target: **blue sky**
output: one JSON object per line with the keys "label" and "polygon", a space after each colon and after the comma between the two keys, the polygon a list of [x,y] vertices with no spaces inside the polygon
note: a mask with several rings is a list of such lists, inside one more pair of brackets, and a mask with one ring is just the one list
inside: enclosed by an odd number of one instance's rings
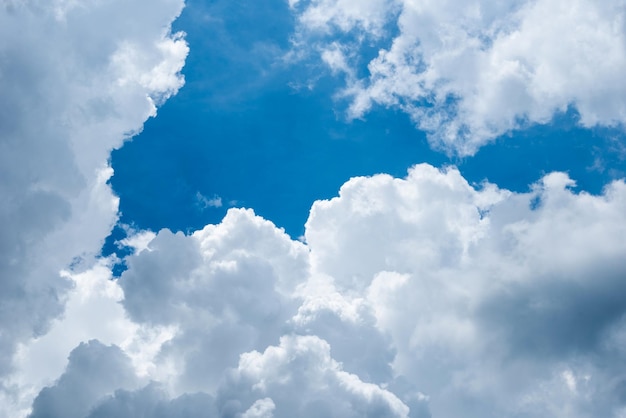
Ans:
{"label": "blue sky", "polygon": [[[345,101],[333,97],[343,86],[343,77],[336,77],[314,57],[293,63],[283,63],[297,24],[285,1],[276,1],[244,5],[236,2],[212,2],[190,1],[174,25],[175,30],[184,30],[191,50],[183,70],[187,85],[160,108],[158,117],[147,121],[143,132],[111,155],[115,174],[110,181],[120,198],[121,222],[140,228],[190,231],[220,220],[231,206],[252,208],[296,238],[302,235],[311,204],[318,199],[327,199],[336,195],[340,185],[351,177],[385,172],[402,178],[411,165],[426,162],[437,166],[456,165],[470,182],[479,183],[486,179],[508,189],[522,192],[543,175],[552,171],[568,171],[580,189],[598,194],[609,181],[623,176],[626,165],[626,154],[618,147],[611,148],[611,141],[623,138],[622,128],[582,128],[577,125],[578,114],[575,108],[556,114],[548,124],[532,124],[525,129],[508,132],[471,157],[458,157],[429,147],[426,138],[405,113],[379,106],[360,119],[347,121]],[[222,197],[223,207],[204,207],[198,200],[198,192],[207,198]],[[315,84],[312,88],[294,87],[311,81]]]}
{"label": "blue sky", "polygon": [[[241,5],[233,2],[189,3],[176,24],[178,29],[185,31],[193,52],[189,55],[184,72],[186,87],[159,110],[159,117],[148,121],[143,133],[111,156],[116,174],[111,181],[115,190],[122,198],[123,222],[134,223],[143,228],[197,229],[208,222],[219,222],[229,205],[251,207],[286,230],[296,238],[303,233],[308,210],[315,199],[333,197],[342,183],[352,176],[388,172],[402,177],[411,164],[429,159],[443,161],[442,157],[428,149],[424,135],[417,132],[405,115],[392,112],[382,112],[365,121],[346,122],[344,104],[333,101],[333,95],[342,85],[315,59],[289,64],[280,62],[290,47],[289,40],[294,31],[294,19],[284,1],[277,1],[272,4]],[[202,210],[196,203],[198,192],[208,197],[221,196],[224,208]],[[312,90],[292,86],[307,83],[314,78],[317,83]],[[206,25],[207,15],[212,16],[213,25]],[[138,165],[135,161],[145,161],[146,165]]]}
{"label": "blue sky", "polygon": [[626,11],[623,0],[519,0],[508,2],[493,0],[269,0],[250,2],[218,0],[108,0],[97,2],[11,0],[0,5],[0,220],[0,418],[97,418],[114,416],[243,418],[386,417],[410,418],[493,417],[626,417],[623,368],[626,358],[626,172]]}

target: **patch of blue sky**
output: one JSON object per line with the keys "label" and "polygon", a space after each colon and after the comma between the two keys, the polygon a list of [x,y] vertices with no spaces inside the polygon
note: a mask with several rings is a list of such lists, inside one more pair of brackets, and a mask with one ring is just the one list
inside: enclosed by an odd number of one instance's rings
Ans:
{"label": "patch of blue sky", "polygon": [[578,112],[571,106],[566,112],[557,113],[549,124],[541,125],[533,125],[497,138],[493,143],[481,148],[476,155],[456,162],[464,176],[472,181],[486,179],[500,187],[522,192],[528,190],[528,185],[536,181],[544,175],[554,171],[566,172],[576,183],[576,190],[598,195],[608,183],[626,176],[626,153],[624,128],[620,126],[608,127],[583,128],[578,124],[579,118]]}
{"label": "patch of blue sky", "polygon": [[[293,31],[292,16],[282,1],[275,1],[276,8],[258,5],[246,7],[232,3],[189,3],[175,29],[186,31],[191,50],[185,68],[186,86],[160,109],[158,117],[148,121],[143,132],[111,156],[115,174],[111,183],[121,199],[122,222],[142,228],[158,229],[166,226],[175,230],[192,230],[211,222],[219,222],[229,205],[251,207],[295,236],[302,233],[311,203],[316,199],[333,197],[342,183],[352,176],[388,172],[401,177],[418,156],[428,155],[430,161],[439,157],[427,147],[424,135],[417,131],[405,115],[398,112],[375,112],[364,121],[346,122],[343,105],[334,101],[333,96],[343,85],[342,81],[331,76],[317,57],[291,65],[281,64],[280,59],[290,49],[289,38]],[[196,203],[198,193],[207,197],[218,196],[223,200],[223,207],[199,207]],[[315,83],[311,90],[306,86],[310,81]]]}
{"label": "patch of blue sky", "polygon": [[[347,102],[337,101],[336,94],[345,85],[341,77],[332,75],[316,56],[288,64],[281,59],[289,50],[295,22],[284,0],[257,2],[191,0],[173,29],[186,31],[191,50],[184,71],[186,84],[179,93],[159,109],[158,116],[148,121],[142,133],[111,154],[111,160],[115,173],[110,183],[120,197],[121,223],[155,231],[164,228],[189,231],[220,221],[229,207],[248,207],[283,228],[293,237],[301,236],[313,200],[335,197],[340,186],[351,177],[383,172],[402,177],[411,165],[424,162],[438,166],[455,164],[468,180],[477,184],[486,179],[500,187],[524,192],[544,174],[555,170],[568,172],[580,190],[598,193],[606,183],[626,174],[626,153],[622,128],[583,129],[578,126],[576,109],[556,115],[550,124],[534,126],[502,136],[480,150],[475,156],[461,159],[430,149],[424,133],[417,130],[406,114],[376,105],[362,120],[346,121]],[[366,72],[365,66],[387,39],[363,43],[361,53],[368,55],[359,71]],[[124,236],[123,228],[117,228],[107,242],[102,253],[116,252],[114,241]],[[394,28],[388,28],[389,36],[393,36]]]}

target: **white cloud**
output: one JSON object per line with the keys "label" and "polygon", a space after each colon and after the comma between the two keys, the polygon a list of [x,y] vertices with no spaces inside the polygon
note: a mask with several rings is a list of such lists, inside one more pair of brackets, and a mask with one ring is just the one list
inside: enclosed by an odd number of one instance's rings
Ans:
{"label": "white cloud", "polygon": [[155,114],[157,104],[176,92],[184,84],[180,73],[188,48],[180,34],[170,34],[170,24],[183,8],[182,0],[157,0],[148,7],[142,1],[81,2],[65,0],[41,1],[23,0],[4,2],[0,5],[0,137],[0,221],[3,231],[0,238],[0,321],[2,328],[0,335],[0,415],[15,416],[10,407],[22,394],[16,394],[7,377],[21,360],[14,357],[17,347],[45,334],[51,325],[51,320],[62,313],[73,281],[59,273],[70,266],[78,272],[89,268],[116,220],[118,201],[107,184],[112,172],[107,163],[110,151],[141,129],[144,121]]}
{"label": "white cloud", "polygon": [[[337,49],[337,42],[353,52],[352,66],[357,67],[364,58],[358,53],[360,44],[389,39],[387,45],[368,63],[369,76],[349,79],[343,94],[351,99],[350,117],[362,117],[375,104],[399,108],[408,113],[420,128],[428,132],[433,145],[464,155],[473,154],[481,146],[498,136],[533,123],[548,123],[556,112],[562,112],[572,105],[580,114],[580,125],[587,127],[597,125],[614,126],[626,122],[626,83],[622,75],[626,70],[626,33],[624,1],[552,0],[502,2],[493,0],[455,1],[423,1],[407,0],[358,2],[346,0],[300,2],[294,10],[300,22],[299,39],[314,38],[324,57]],[[393,37],[382,30],[386,24],[397,30]]]}
{"label": "white cloud", "polygon": [[269,398],[264,398],[256,401],[242,416],[242,418],[273,418],[273,412],[275,408],[274,402]]}
{"label": "white cloud", "polygon": [[[274,416],[287,418],[292,416],[309,417],[331,416],[348,417],[374,416],[381,417],[408,417],[409,408],[392,393],[374,384],[362,382],[356,375],[345,372],[338,363],[331,358],[329,344],[315,336],[283,336],[278,346],[270,346],[263,353],[253,352],[242,354],[237,370],[232,378],[235,391],[233,395],[237,400],[258,396],[269,396],[275,406]],[[229,398],[225,393],[221,401]]]}
{"label": "white cloud", "polygon": [[7,386],[14,388],[15,395],[10,402],[12,410],[0,410],[5,416],[20,416],[28,411],[36,394],[45,386],[51,385],[67,366],[67,357],[71,350],[82,342],[97,340],[101,343],[121,347],[130,359],[133,367],[132,373],[139,378],[144,378],[154,371],[154,359],[163,344],[174,336],[175,329],[164,327],[142,327],[129,320],[120,302],[123,297],[123,292],[118,283],[112,280],[109,260],[102,259],[90,269],[81,273],[62,272],[73,284],[72,290],[68,292],[63,315],[51,321],[50,330],[44,335],[20,345],[14,358],[14,371],[4,379]]}
{"label": "white cloud", "polygon": [[210,225],[190,236],[162,230],[148,246],[148,250],[127,259],[129,269],[121,276],[120,283],[125,293],[124,305],[132,320],[151,325],[174,326],[180,330],[161,353],[163,361],[174,365],[176,377],[172,381],[172,389],[175,393],[216,387],[224,370],[236,366],[240,353],[255,349],[261,350],[278,340],[287,321],[298,307],[293,294],[295,286],[308,276],[307,250],[302,243],[292,241],[287,235],[272,224],[254,215],[253,211],[231,209],[220,225]]}
{"label": "white cloud", "polygon": [[157,235],[153,232],[148,230],[144,231],[136,231],[129,227],[126,228],[127,237],[115,243],[121,247],[128,247],[132,249],[136,253],[143,251],[147,249],[149,244]]}
{"label": "white cloud", "polygon": [[201,209],[205,209],[211,207],[216,208],[220,208],[223,204],[221,196],[214,195],[213,197],[209,198],[205,196],[198,191],[196,194],[196,200],[197,204]]}
{"label": "white cloud", "polygon": [[623,347],[626,306],[621,296],[625,290],[623,261],[626,256],[626,183],[615,181],[599,196],[573,192],[574,183],[563,173],[548,174],[526,193],[513,193],[489,184],[471,187],[455,168],[439,170],[429,165],[417,165],[404,180],[385,175],[355,178],[343,185],[337,198],[314,203],[306,228],[306,243],[292,240],[282,231],[249,210],[231,209],[222,222],[188,236],[161,230],[145,250],[128,257],[128,269],[120,279],[126,311],[139,328],[164,327],[175,330],[156,355],[151,356],[146,378],[159,382],[140,390],[121,391],[93,403],[93,417],[139,409],[152,418],[160,410],[172,411],[173,417],[189,402],[189,408],[210,408],[218,416],[400,416],[418,417],[549,416],[577,417],[616,416],[623,408],[623,376],[618,366],[626,357]]}
{"label": "white cloud", "polygon": [[317,30],[321,30],[329,32],[334,28],[338,28],[343,31],[349,31],[356,27],[372,33],[379,36],[387,19],[392,16],[397,8],[395,0],[373,0],[365,2],[361,2],[352,0],[312,0],[303,9],[301,1],[290,1],[290,5],[293,10],[297,8],[301,10],[300,20],[309,27]]}

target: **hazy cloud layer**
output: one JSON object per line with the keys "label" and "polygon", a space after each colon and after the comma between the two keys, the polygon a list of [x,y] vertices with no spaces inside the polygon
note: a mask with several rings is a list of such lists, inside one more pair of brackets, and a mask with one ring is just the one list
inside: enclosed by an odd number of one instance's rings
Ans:
{"label": "hazy cloud layer", "polygon": [[79,2],[58,0],[40,1],[0,1],[0,177],[0,222],[2,229],[0,236],[0,378],[0,398],[12,397],[12,385],[6,375],[11,369],[12,359],[18,344],[45,333],[51,319],[62,313],[66,293],[72,282],[59,273],[70,265],[79,270],[91,266],[117,217],[117,200],[106,183],[112,172],[107,163],[110,151],[142,128],[143,122],[155,113],[156,105],[177,91],[184,82],[179,74],[188,49],[181,35],[169,33],[170,23],[181,11],[184,2],[177,0],[158,0],[147,7],[140,1]]}
{"label": "hazy cloud layer", "polygon": [[[306,243],[292,240],[281,231],[249,210],[231,209],[223,222],[186,236],[163,230],[146,246],[128,259],[129,268],[118,281],[124,292],[123,305],[138,328],[169,327],[172,331],[141,376],[136,361],[129,367],[142,382],[155,381],[142,389],[111,388],[93,403],[89,417],[98,417],[118,411],[143,411],[144,416],[186,416],[182,411],[207,411],[206,416],[232,417],[349,416],[430,417],[540,416],[571,417],[620,416],[624,411],[624,378],[619,365],[624,364],[624,263],[626,255],[626,183],[612,182],[600,196],[573,192],[574,183],[563,173],[548,174],[527,193],[513,193],[489,184],[470,186],[457,170],[418,165],[403,180],[385,175],[350,179],[334,199],[314,203],[306,229]],[[41,392],[35,406],[61,398],[74,370],[71,357],[69,369],[55,385]]]}
{"label": "hazy cloud layer", "polygon": [[[340,95],[350,99],[348,114],[353,118],[363,117],[375,104],[399,108],[408,113],[421,129],[429,132],[432,145],[463,155],[472,154],[482,145],[506,132],[536,123],[548,123],[556,112],[565,112],[571,105],[579,112],[581,126],[623,125],[626,120],[626,83],[622,75],[626,70],[626,3],[622,0],[603,1],[521,0],[505,2],[490,0],[459,1],[375,0],[304,0],[290,2],[301,26],[295,38],[297,45],[314,46],[331,69],[345,74],[347,85]],[[370,59],[363,51],[370,46],[383,44],[376,57]]]}

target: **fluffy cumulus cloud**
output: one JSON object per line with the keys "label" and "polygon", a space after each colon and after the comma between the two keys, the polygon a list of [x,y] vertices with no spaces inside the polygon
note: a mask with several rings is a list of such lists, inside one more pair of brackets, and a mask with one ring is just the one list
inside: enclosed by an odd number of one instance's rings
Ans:
{"label": "fluffy cumulus cloud", "polygon": [[[338,363],[331,358],[329,344],[315,336],[286,336],[280,339],[280,345],[267,348],[263,353],[253,352],[243,354],[234,376],[236,392],[232,394],[237,400],[233,406],[240,403],[241,398],[271,395],[256,402],[245,412],[244,416],[267,417],[271,416],[282,417],[294,416],[313,417],[408,417],[409,408],[392,393],[375,384],[362,382],[358,376],[343,371]],[[257,414],[256,410],[263,411],[263,414]]]}
{"label": "fluffy cumulus cloud", "polygon": [[[477,0],[467,1],[369,0],[364,2],[348,0],[311,0],[289,2],[301,25],[296,40],[314,44],[332,70],[344,72],[348,83],[341,94],[350,100],[349,115],[354,118],[362,117],[375,104],[399,108],[408,113],[421,129],[428,132],[434,145],[462,155],[474,154],[477,148],[504,133],[536,123],[548,123],[556,112],[563,112],[572,106],[580,115],[580,124],[586,127],[623,125],[626,120],[626,83],[622,75],[626,70],[626,3],[622,0],[597,1],[586,0],[566,1],[560,0],[516,1]],[[383,45],[375,57],[360,53],[370,44]],[[368,67],[365,75],[360,69],[365,63]]]}
{"label": "fluffy cumulus cloud", "polygon": [[[607,186],[601,196],[575,192],[575,183],[564,173],[550,173],[524,193],[513,193],[490,184],[470,185],[456,169],[418,165],[402,179],[384,175],[355,178],[343,185],[337,198],[315,202],[306,225],[305,242],[291,240],[282,230],[248,210],[231,208],[221,224],[210,225],[189,235],[162,230],[127,259],[129,268],[113,286],[123,293],[122,305],[136,330],[169,330],[165,338],[140,338],[107,346],[92,340],[73,350],[65,373],[36,397],[32,417],[46,405],[51,412],[65,402],[75,416],[97,417],[118,415],[240,417],[478,417],[493,416],[618,417],[626,411],[623,374],[626,313],[624,272],[626,221],[626,184],[619,180]],[[81,404],[65,396],[78,380],[84,384]],[[153,348],[140,355],[137,347],[149,343]],[[91,373],[97,358],[106,368]],[[127,374],[122,383],[108,378]],[[87,373],[93,379],[80,380]]]}
{"label": "fluffy cumulus cloud", "polygon": [[136,383],[129,359],[117,346],[106,346],[94,340],[87,343],[82,343],[70,353],[67,369],[59,379],[55,386],[44,388],[39,394],[33,403],[32,418],[56,416],[61,416],[69,418],[82,418],[87,414],[92,403],[97,400],[105,394],[118,388],[133,387]]}
{"label": "fluffy cumulus cloud", "polygon": [[112,172],[107,163],[110,151],[142,128],[143,122],[155,113],[156,106],[178,90],[183,82],[180,73],[188,48],[181,35],[170,33],[170,23],[182,11],[182,0],[157,0],[148,7],[141,1],[100,1],[82,2],[63,0],[42,1],[28,0],[0,1],[0,177],[0,222],[2,229],[0,236],[0,375],[2,399],[13,391],[8,375],[12,369],[13,357],[19,344],[45,333],[52,319],[62,313],[67,291],[73,282],[59,273],[71,264],[75,270],[90,266],[117,217],[117,200],[106,183]]}
{"label": "fluffy cumulus cloud", "polygon": [[345,297],[347,305],[366,304],[376,318],[375,326],[390,337],[396,352],[391,365],[395,376],[402,376],[428,398],[432,416],[611,416],[621,396],[621,375],[604,361],[622,361],[624,355],[615,343],[626,306],[617,295],[623,292],[624,258],[626,248],[620,237],[624,232],[625,183],[615,182],[600,197],[572,191],[573,182],[564,173],[546,175],[528,194],[514,194],[486,184],[474,189],[454,169],[442,173],[429,166],[417,166],[404,181],[386,176],[354,179],[343,186],[339,199],[314,204],[306,230],[314,269],[334,278],[335,286]]}
{"label": "fluffy cumulus cloud", "polygon": [[251,211],[235,210],[229,212],[221,224],[208,226],[190,236],[161,231],[146,250],[128,260],[129,270],[119,279],[125,295],[123,304],[131,319],[145,325],[177,328],[178,332],[159,355],[176,370],[176,375],[170,379],[176,391],[190,391],[217,387],[224,369],[237,366],[241,353],[253,350],[264,350],[267,346],[278,342],[290,317],[298,306],[293,294],[297,284],[306,279],[308,272],[307,250],[302,243],[295,242],[269,222],[255,216]]}

